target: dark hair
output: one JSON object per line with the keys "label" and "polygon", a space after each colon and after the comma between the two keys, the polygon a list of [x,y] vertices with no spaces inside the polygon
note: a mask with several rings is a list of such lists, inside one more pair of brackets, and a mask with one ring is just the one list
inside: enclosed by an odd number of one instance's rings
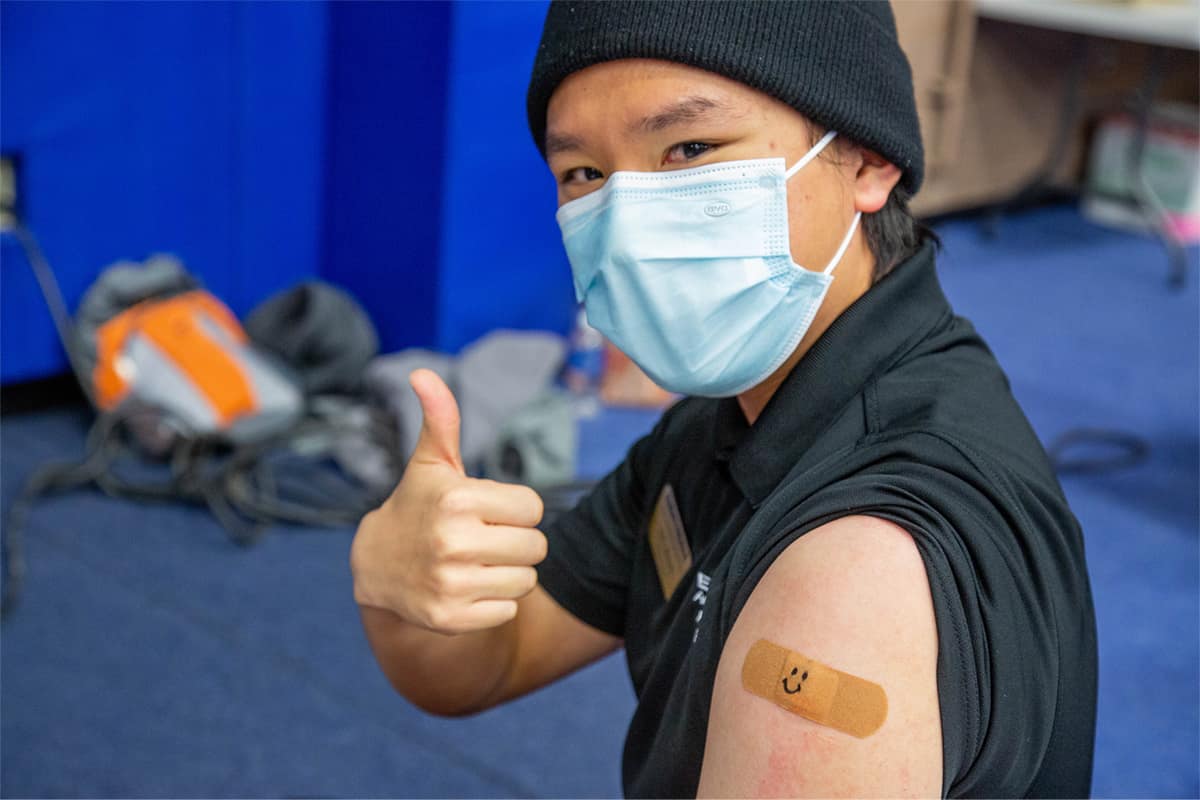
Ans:
{"label": "dark hair", "polygon": [[911,215],[908,205],[910,194],[898,184],[892,191],[884,205],[879,211],[863,215],[861,222],[866,241],[875,261],[872,282],[877,282],[898,265],[914,255],[928,239],[940,248],[941,242],[936,233]]}

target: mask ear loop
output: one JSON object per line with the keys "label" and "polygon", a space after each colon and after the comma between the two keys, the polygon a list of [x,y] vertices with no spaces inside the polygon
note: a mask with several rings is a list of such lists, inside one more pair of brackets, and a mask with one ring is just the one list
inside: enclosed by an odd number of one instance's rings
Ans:
{"label": "mask ear loop", "polygon": [[800,160],[785,172],[785,178],[789,179],[797,172],[810,162],[838,135],[836,131],[831,130],[826,133]]}
{"label": "mask ear loop", "polygon": [[831,274],[834,269],[840,261],[848,247],[858,226],[862,213],[861,211],[856,213],[848,230],[838,249],[826,268],[822,272],[827,275]]}
{"label": "mask ear loop", "polygon": [[[795,164],[784,173],[787,180],[818,156],[823,149],[839,134],[831,129]],[[861,216],[861,212],[856,212],[851,224],[838,249],[826,268],[823,270],[823,274],[829,275],[840,261],[848,247],[858,226]]]}

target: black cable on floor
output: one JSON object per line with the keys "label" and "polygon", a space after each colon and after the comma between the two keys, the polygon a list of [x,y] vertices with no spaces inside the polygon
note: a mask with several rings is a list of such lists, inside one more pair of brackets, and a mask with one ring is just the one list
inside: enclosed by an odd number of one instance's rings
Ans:
{"label": "black cable on floor", "polygon": [[1112,429],[1082,427],[1069,430],[1055,437],[1047,447],[1047,451],[1056,472],[1060,474],[1095,474],[1133,467],[1145,461],[1150,451],[1150,445],[1145,439],[1133,433]]}

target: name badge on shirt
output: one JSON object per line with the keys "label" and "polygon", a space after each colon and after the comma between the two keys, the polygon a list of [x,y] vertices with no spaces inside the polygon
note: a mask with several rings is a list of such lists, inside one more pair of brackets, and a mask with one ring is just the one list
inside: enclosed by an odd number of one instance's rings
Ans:
{"label": "name badge on shirt", "polygon": [[651,517],[649,527],[649,544],[665,599],[669,598],[683,576],[691,567],[692,555],[672,488],[669,484],[664,486]]}

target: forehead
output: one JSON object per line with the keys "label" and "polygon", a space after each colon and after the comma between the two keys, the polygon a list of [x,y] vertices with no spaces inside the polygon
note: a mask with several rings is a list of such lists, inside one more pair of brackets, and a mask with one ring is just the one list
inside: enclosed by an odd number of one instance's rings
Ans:
{"label": "forehead", "polygon": [[689,98],[701,98],[713,108],[733,114],[761,113],[777,101],[748,86],[716,74],[677,63],[646,59],[624,59],[592,65],[568,76],[553,93],[547,111],[547,126],[549,130],[580,127],[589,128],[599,121],[628,125],[657,112],[665,105]]}

